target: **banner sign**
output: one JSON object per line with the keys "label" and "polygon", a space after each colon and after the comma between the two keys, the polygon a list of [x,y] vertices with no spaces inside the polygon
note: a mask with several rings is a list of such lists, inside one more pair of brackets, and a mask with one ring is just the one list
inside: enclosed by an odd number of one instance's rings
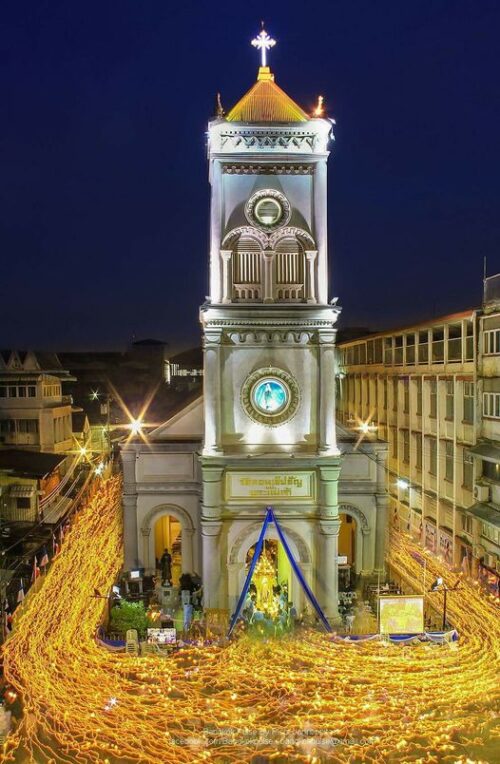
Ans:
{"label": "banner sign", "polygon": [[379,602],[380,624],[380,634],[418,634],[424,632],[424,597],[419,595],[411,596],[381,596]]}

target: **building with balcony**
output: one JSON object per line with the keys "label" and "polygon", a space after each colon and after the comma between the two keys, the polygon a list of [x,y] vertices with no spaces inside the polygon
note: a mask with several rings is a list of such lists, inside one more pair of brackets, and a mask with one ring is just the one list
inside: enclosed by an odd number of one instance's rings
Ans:
{"label": "building with balcony", "polygon": [[391,521],[411,533],[433,552],[441,556],[451,565],[490,579],[490,585],[497,588],[500,569],[499,527],[500,515],[500,304],[499,300],[484,304],[483,310],[469,310],[398,330],[377,333],[341,343],[338,347],[338,417],[345,426],[359,430],[369,440],[372,432],[389,443],[387,478]]}
{"label": "building with balcony", "polygon": [[72,411],[71,398],[62,393],[62,383],[72,380],[68,372],[63,369],[56,355],[48,353],[20,352],[14,350],[0,351],[0,448],[24,449],[49,453],[64,453],[72,448]]}
{"label": "building with balcony", "polygon": [[43,497],[49,495],[60,483],[60,468],[66,457],[62,454],[46,453],[15,449],[1,449],[0,454],[0,523],[26,523],[31,524],[42,521],[43,515]]}

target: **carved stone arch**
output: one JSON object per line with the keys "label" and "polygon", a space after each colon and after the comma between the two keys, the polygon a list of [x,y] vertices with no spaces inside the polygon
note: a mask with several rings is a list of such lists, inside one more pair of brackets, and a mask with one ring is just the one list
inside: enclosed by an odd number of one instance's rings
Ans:
{"label": "carved stone arch", "polygon": [[151,533],[154,522],[162,516],[166,515],[170,515],[178,520],[181,526],[181,550],[182,572],[194,572],[194,539],[195,529],[190,515],[185,509],[177,505],[165,503],[156,506],[147,512],[143,519],[141,526],[142,544],[143,548],[142,553],[142,564],[148,572],[154,572],[155,568],[154,539],[154,534]]}
{"label": "carved stone arch", "polygon": [[272,234],[269,238],[269,247],[274,250],[280,239],[287,237],[296,237],[305,249],[315,249],[316,245],[312,236],[304,230],[294,226],[287,226],[282,228],[281,228]]}
{"label": "carved stone arch", "polygon": [[153,523],[155,521],[162,515],[170,515],[178,519],[183,529],[190,530],[194,530],[192,520],[188,512],[180,506],[172,504],[160,504],[148,511],[144,517],[141,526],[141,532],[146,533],[150,530]]}
{"label": "carved stone arch", "polygon": [[232,249],[238,238],[242,236],[247,236],[255,239],[264,250],[268,245],[268,236],[263,232],[251,226],[240,226],[228,232],[224,238],[222,244],[222,249]]}
{"label": "carved stone arch", "polygon": [[[229,564],[234,564],[240,562],[239,557],[245,543],[251,535],[260,530],[262,526],[261,522],[249,525],[242,529],[234,541],[231,550],[229,558]],[[290,528],[280,524],[285,536],[293,541],[297,549],[299,556],[299,562],[307,564],[311,562],[311,557],[309,549],[303,538],[297,532]]]}
{"label": "carved stone arch", "polygon": [[339,505],[338,510],[339,514],[347,514],[353,517],[357,521],[361,528],[362,532],[367,533],[369,530],[369,524],[367,519],[364,513],[358,508],[350,504],[343,503]]}

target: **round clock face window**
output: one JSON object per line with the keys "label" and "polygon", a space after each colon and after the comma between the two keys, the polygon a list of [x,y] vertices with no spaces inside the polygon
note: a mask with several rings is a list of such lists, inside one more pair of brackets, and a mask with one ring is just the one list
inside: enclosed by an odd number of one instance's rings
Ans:
{"label": "round clock face window", "polygon": [[289,392],[286,386],[279,380],[272,378],[265,378],[256,383],[252,391],[252,402],[256,409],[261,412],[268,415],[275,415],[281,413],[286,407],[289,401]]}
{"label": "round clock face window", "polygon": [[269,197],[263,197],[255,204],[254,213],[257,220],[264,226],[274,226],[279,222],[283,214],[283,210],[280,203],[276,199]]}
{"label": "round clock face window", "polygon": [[248,200],[245,206],[245,215],[250,224],[259,228],[264,229],[267,233],[287,225],[291,216],[291,207],[289,202],[283,193],[274,189],[262,189],[253,194]]}
{"label": "round clock face window", "polygon": [[296,381],[292,375],[282,369],[270,366],[255,370],[244,381],[241,392],[241,402],[243,410],[251,420],[268,427],[278,427],[294,417],[298,408],[300,400],[300,392]]}

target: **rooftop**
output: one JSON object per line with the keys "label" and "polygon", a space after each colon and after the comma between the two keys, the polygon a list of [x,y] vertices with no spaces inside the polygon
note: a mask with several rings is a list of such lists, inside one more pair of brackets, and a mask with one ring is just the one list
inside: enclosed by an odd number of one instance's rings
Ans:
{"label": "rooftop", "polygon": [[365,335],[356,336],[336,342],[338,347],[344,346],[388,336],[405,332],[416,331],[421,328],[457,322],[463,319],[472,318],[472,314],[479,308],[470,308],[470,309],[450,314],[438,316],[434,318],[423,320],[419,322],[384,330],[376,331],[367,331]]}
{"label": "rooftop", "polygon": [[258,123],[296,123],[305,122],[310,119],[306,112],[287,95],[274,81],[274,77],[268,66],[260,66],[257,81],[229,112],[226,117],[226,121],[233,122]]}
{"label": "rooftop", "polygon": [[5,471],[10,472],[19,477],[36,478],[43,478],[51,473],[66,458],[66,454],[58,454],[10,449],[0,450],[0,471]]}

